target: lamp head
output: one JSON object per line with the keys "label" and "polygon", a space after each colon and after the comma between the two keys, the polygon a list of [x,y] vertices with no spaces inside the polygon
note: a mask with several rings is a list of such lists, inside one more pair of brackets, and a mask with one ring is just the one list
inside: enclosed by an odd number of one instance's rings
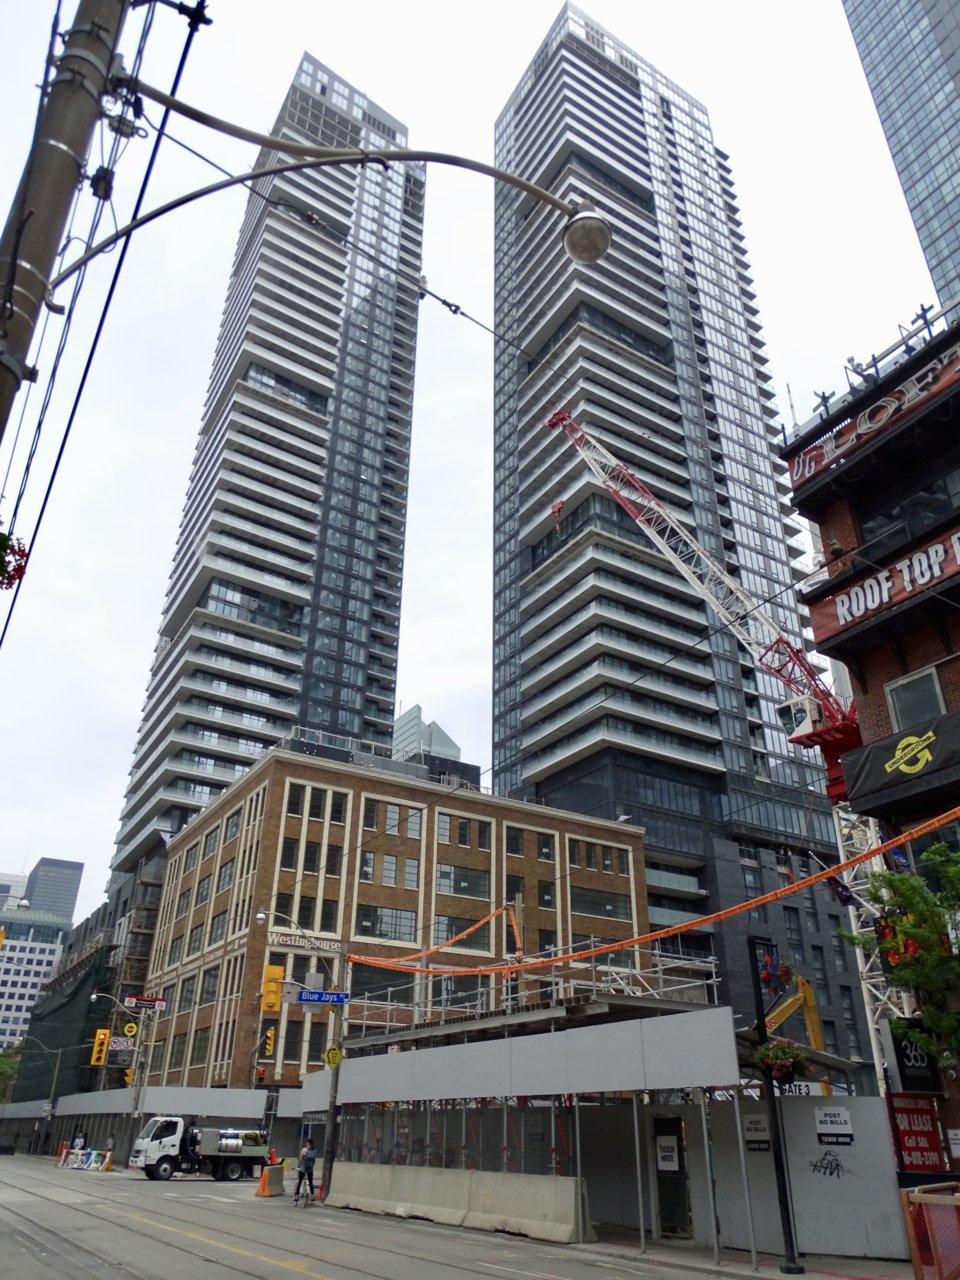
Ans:
{"label": "lamp head", "polygon": [[612,236],[610,225],[590,204],[585,202],[569,217],[562,234],[564,246],[569,257],[576,262],[586,264],[594,263],[604,256],[610,247]]}
{"label": "lamp head", "polygon": [[30,901],[26,897],[22,897],[17,904],[17,910],[28,910],[30,907]]}
{"label": "lamp head", "polygon": [[254,918],[257,924],[263,925],[262,924],[266,923],[267,917],[266,911],[261,908],[255,914]]}

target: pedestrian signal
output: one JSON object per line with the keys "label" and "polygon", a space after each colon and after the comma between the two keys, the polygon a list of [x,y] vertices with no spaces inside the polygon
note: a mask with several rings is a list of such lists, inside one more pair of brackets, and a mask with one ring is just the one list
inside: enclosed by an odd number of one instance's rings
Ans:
{"label": "pedestrian signal", "polygon": [[91,1055],[90,1064],[93,1066],[103,1066],[106,1060],[107,1053],[110,1037],[110,1033],[109,1029],[98,1029],[95,1034]]}
{"label": "pedestrian signal", "polygon": [[274,1028],[270,1028],[265,1032],[264,1039],[264,1056],[270,1058],[274,1057],[275,1047],[275,1039],[276,1033]]}
{"label": "pedestrian signal", "polygon": [[124,1081],[125,1085],[129,1086],[133,1085],[135,1077],[135,1069],[131,1067],[124,1070]]}

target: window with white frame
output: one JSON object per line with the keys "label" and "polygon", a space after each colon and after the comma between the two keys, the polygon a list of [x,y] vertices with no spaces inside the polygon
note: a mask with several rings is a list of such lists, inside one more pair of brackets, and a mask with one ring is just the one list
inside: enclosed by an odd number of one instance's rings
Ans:
{"label": "window with white frame", "polygon": [[894,731],[902,731],[914,725],[940,716],[945,710],[937,670],[933,667],[928,667],[889,683],[884,687]]}

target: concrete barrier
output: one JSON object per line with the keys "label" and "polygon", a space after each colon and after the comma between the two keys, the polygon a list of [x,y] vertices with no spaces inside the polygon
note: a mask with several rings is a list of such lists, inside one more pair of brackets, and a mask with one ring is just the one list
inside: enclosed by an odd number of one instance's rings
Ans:
{"label": "concrete barrier", "polygon": [[277,1164],[263,1166],[255,1196],[264,1197],[283,1196],[285,1192],[284,1183],[285,1161]]}
{"label": "concrete barrier", "polygon": [[441,1223],[492,1231],[502,1230],[556,1243],[572,1243],[597,1239],[589,1220],[585,1186],[573,1178],[399,1166],[358,1164],[340,1161],[336,1163],[326,1205],[402,1217],[418,1217]]}

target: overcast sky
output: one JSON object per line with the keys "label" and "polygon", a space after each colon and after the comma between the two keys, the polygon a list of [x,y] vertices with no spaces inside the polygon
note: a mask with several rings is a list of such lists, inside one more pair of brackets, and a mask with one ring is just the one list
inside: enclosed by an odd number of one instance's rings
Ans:
{"label": "overcast sky", "polygon": [[[84,860],[78,919],[102,900],[244,198],[236,193],[216,196],[158,222],[135,237],[0,659],[4,758],[0,770],[0,872],[28,870],[41,855]],[[731,158],[781,412],[789,424],[788,384],[801,421],[813,411],[816,392],[843,387],[842,361],[884,348],[934,294],[838,0],[774,3],[769,0],[594,0],[581,7],[707,106],[717,143]],[[270,127],[305,49],[407,124],[411,145],[491,160],[494,121],[560,9],[558,0],[491,0],[469,7],[442,0],[368,0],[341,6],[309,0],[209,0],[212,24],[197,35],[180,91],[181,98],[220,116],[264,132]],[[489,767],[492,341],[479,327],[428,300],[421,311],[399,677],[402,706],[418,702],[463,748],[464,758]],[[484,323],[492,320],[492,183],[480,176],[430,169],[423,268],[432,289]],[[5,43],[0,142],[0,211],[8,208],[29,144],[54,0],[0,0]],[[29,538],[85,359],[112,258],[89,277],[16,525]],[[144,79],[168,88],[185,34],[185,20],[160,8],[148,46]],[[162,152],[147,207],[214,179],[212,170],[170,144]],[[252,164],[253,149],[175,120],[170,132],[237,173]],[[41,395],[33,392],[0,504],[0,519],[8,525]],[[133,141],[119,167],[115,216],[125,222],[150,139]],[[0,451],[6,476],[20,404]],[[41,387],[54,351],[50,342],[40,353]],[[128,25],[128,49],[143,12]],[[76,0],[64,0],[64,28]]]}

